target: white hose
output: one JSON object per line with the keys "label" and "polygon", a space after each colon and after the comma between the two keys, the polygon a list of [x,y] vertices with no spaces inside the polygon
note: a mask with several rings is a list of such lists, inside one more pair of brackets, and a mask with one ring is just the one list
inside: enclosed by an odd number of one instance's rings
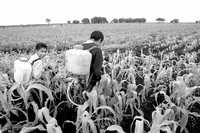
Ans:
{"label": "white hose", "polygon": [[74,79],[73,81],[69,83],[67,90],[67,97],[72,104],[76,106],[80,106],[82,104],[78,104],[76,103],[71,99],[69,93],[70,95],[70,90],[72,85],[75,81]]}

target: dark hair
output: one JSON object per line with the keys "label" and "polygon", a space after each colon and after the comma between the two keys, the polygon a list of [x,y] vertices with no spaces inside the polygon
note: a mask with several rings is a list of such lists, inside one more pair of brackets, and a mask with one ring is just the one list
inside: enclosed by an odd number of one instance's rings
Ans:
{"label": "dark hair", "polygon": [[37,43],[35,49],[38,50],[42,49],[43,48],[47,49],[47,44],[40,42],[41,43]]}
{"label": "dark hair", "polygon": [[100,39],[101,43],[104,39],[104,36],[102,32],[100,31],[93,31],[91,34],[90,39],[94,39],[94,41],[99,41]]}

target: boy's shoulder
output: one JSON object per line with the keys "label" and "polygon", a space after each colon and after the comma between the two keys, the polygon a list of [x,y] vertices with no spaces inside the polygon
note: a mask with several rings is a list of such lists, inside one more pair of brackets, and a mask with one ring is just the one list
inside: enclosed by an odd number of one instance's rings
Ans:
{"label": "boy's shoulder", "polygon": [[28,62],[31,63],[35,60],[39,59],[39,57],[36,53],[34,54],[29,58]]}
{"label": "boy's shoulder", "polygon": [[84,50],[93,49],[94,48],[98,48],[98,45],[93,42],[94,41],[89,40],[85,42],[82,44]]}

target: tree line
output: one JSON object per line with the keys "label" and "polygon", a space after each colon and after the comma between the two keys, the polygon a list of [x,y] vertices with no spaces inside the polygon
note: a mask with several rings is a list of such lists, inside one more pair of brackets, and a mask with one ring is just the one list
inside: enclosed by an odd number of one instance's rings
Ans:
{"label": "tree line", "polygon": [[[115,18],[113,19],[109,22],[106,17],[94,17],[90,19],[88,18],[83,18],[81,21],[77,20],[68,21],[67,23],[70,24],[77,24],[81,23],[84,24],[99,24],[114,23],[145,23],[147,22],[146,18]],[[176,19],[176,18],[172,20],[171,19],[170,23],[179,23],[179,19]],[[166,20],[163,18],[156,18],[156,21],[159,22],[163,22]]]}
{"label": "tree line", "polygon": [[[67,21],[68,24],[81,24],[79,23],[86,24],[100,24],[115,23],[145,23],[147,22],[146,18],[115,18],[113,19],[109,22],[106,17],[98,17],[96,16],[90,19],[88,18],[84,18],[80,21],[81,20],[76,20],[76,19],[71,21]],[[165,19],[165,18],[158,17],[160,18],[156,18],[155,21],[157,21],[159,23],[167,21]],[[171,21],[168,22],[171,23],[179,23],[179,19],[175,18],[176,19],[172,19]],[[50,24],[51,20],[52,19],[46,18],[45,20],[47,24]],[[200,23],[200,21],[195,21],[195,23]]]}
{"label": "tree line", "polygon": [[78,23],[87,24],[100,24],[115,23],[145,23],[146,21],[146,19],[144,18],[118,18],[120,19],[115,18],[109,22],[106,17],[94,17],[90,19],[88,18],[83,18],[81,21],[77,20],[68,21],[67,23],[70,24],[80,24]]}

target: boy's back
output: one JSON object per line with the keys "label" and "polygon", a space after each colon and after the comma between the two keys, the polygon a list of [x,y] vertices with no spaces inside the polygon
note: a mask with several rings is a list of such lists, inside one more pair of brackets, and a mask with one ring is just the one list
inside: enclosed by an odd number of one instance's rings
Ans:
{"label": "boy's back", "polygon": [[101,78],[101,71],[103,62],[103,58],[102,51],[98,46],[98,45],[91,41],[88,41],[82,44],[83,48],[83,50],[89,50],[92,55],[92,60],[90,70],[90,76],[89,83],[91,87],[88,88],[92,89],[90,88],[94,86],[95,86],[96,82],[100,80]]}

